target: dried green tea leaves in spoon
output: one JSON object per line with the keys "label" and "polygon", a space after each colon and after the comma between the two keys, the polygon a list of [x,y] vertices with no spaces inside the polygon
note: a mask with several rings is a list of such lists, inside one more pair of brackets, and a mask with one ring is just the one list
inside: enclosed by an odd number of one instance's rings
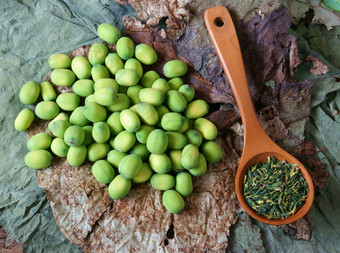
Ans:
{"label": "dried green tea leaves in spoon", "polygon": [[243,191],[245,199],[249,206],[259,214],[264,216],[269,219],[275,219],[286,218],[296,213],[303,205],[309,191],[307,183],[299,169],[298,165],[289,163],[285,161],[279,161],[273,156],[263,163],[258,163],[255,165],[250,167],[247,174],[245,175],[243,185]]}

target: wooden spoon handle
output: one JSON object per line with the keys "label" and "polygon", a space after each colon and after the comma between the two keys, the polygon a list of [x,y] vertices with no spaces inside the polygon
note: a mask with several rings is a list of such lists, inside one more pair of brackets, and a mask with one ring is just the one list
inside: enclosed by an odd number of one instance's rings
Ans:
{"label": "wooden spoon handle", "polygon": [[246,134],[246,128],[250,128],[253,130],[258,130],[261,132],[262,128],[258,121],[249,89],[247,79],[240,47],[236,31],[230,15],[227,9],[223,6],[216,6],[205,11],[204,18],[206,26],[218,56],[233,92],[239,109],[244,127],[244,131]]}

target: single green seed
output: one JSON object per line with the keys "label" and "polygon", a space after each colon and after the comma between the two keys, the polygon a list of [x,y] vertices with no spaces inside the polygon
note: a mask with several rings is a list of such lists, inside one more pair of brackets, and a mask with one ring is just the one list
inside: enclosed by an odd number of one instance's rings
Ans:
{"label": "single green seed", "polygon": [[56,97],[56,93],[53,87],[49,82],[45,81],[40,84],[40,89],[41,95],[44,101],[48,101],[55,100],[57,96]]}
{"label": "single green seed", "polygon": [[51,147],[50,145],[51,150],[56,156],[61,157],[66,157],[69,149],[69,147],[62,138],[54,138],[51,143]]}
{"label": "single green seed", "polygon": [[19,113],[15,120],[14,125],[15,129],[18,131],[24,131],[28,129],[32,123],[34,119],[34,114],[32,110],[27,108],[25,108]]}
{"label": "single green seed", "polygon": [[185,205],[184,201],[180,194],[174,190],[168,190],[163,193],[162,200],[163,206],[171,213],[175,213],[173,214],[179,213],[184,209]]}
{"label": "single green seed", "polygon": [[85,117],[83,110],[83,106],[79,106],[74,110],[70,116],[69,120],[71,124],[75,125],[84,126],[88,125],[90,121]]}
{"label": "single green seed", "polygon": [[88,58],[86,58],[82,56],[77,56],[72,59],[71,68],[73,72],[79,80],[80,79],[89,79],[91,76],[91,69],[92,69],[91,65],[87,59]]}
{"label": "single green seed", "polygon": [[37,104],[35,108],[35,113],[37,117],[44,120],[48,120],[52,119],[57,116],[59,112],[59,108],[57,104],[55,102],[51,101],[42,101]]}
{"label": "single green seed", "polygon": [[173,78],[182,76],[186,74],[187,72],[187,65],[183,62],[179,60],[171,60],[166,63],[163,68],[164,75],[168,78]]}
{"label": "single green seed", "polygon": [[114,79],[110,78],[104,78],[97,80],[94,84],[94,91],[95,91],[102,88],[106,87],[110,87],[116,91],[117,93],[119,89],[119,86],[117,82]]}
{"label": "single green seed", "polygon": [[185,109],[187,105],[187,103],[185,99],[181,93],[175,90],[169,90],[167,94],[166,102],[169,109],[174,112],[183,112]]}
{"label": "single green seed", "polygon": [[185,84],[186,85],[182,85],[178,90],[183,96],[186,100],[188,104],[193,99],[195,95],[195,91],[193,87],[191,85]]}
{"label": "single green seed", "polygon": [[25,164],[29,167],[33,169],[42,169],[46,168],[51,165],[52,161],[52,156],[48,151],[44,150],[34,150],[27,153],[27,155],[25,157]]}
{"label": "single green seed", "polygon": [[181,114],[174,112],[170,112],[163,115],[161,122],[161,124],[162,128],[168,131],[176,131],[180,130],[183,125],[185,120],[183,116]]}
{"label": "single green seed", "polygon": [[146,182],[150,179],[152,175],[152,171],[148,163],[144,163],[143,162],[142,167],[138,174],[133,178],[132,177],[132,182],[135,183],[142,183]]}
{"label": "single green seed", "polygon": [[94,122],[105,121],[107,114],[106,108],[94,102],[89,102],[83,107],[83,111],[84,115],[89,121]]}
{"label": "single green seed", "polygon": [[179,90],[180,87],[184,85],[184,82],[182,78],[178,77],[174,78],[173,78],[168,81],[169,86],[170,90]]}
{"label": "single green seed", "polygon": [[48,127],[49,131],[53,132],[52,131],[52,126],[55,121],[60,120],[69,121],[69,115],[63,112],[60,113],[54,118],[49,122]]}
{"label": "single green seed", "polygon": [[134,53],[134,43],[130,38],[126,37],[121,37],[117,42],[116,46],[116,50],[121,59],[126,60],[133,57]]}
{"label": "single green seed", "polygon": [[172,175],[168,174],[154,174],[150,179],[150,183],[152,187],[158,190],[165,191],[170,189],[174,187],[175,185],[175,179]]}
{"label": "single green seed", "polygon": [[117,43],[118,40],[121,35],[120,31],[118,28],[111,24],[105,23],[103,23],[98,26],[97,31],[98,36],[103,40],[109,43]]}
{"label": "single green seed", "polygon": [[96,179],[98,181],[101,183],[106,183],[104,184],[110,183],[113,179],[115,175],[114,169],[112,167],[106,160],[99,160],[95,162],[92,167],[92,173],[93,175]]}
{"label": "single green seed", "polygon": [[89,62],[93,65],[98,64],[104,64],[105,59],[108,54],[108,49],[106,46],[106,45],[99,43],[94,43],[91,47],[89,51],[88,58]]}
{"label": "single green seed", "polygon": [[131,179],[135,177],[140,171],[142,168],[142,160],[139,156],[134,154],[132,154],[125,156],[120,162],[118,168],[119,172],[123,177],[127,179]]}
{"label": "single green seed", "polygon": [[94,123],[92,131],[92,136],[95,142],[100,143],[104,143],[109,140],[110,136],[110,130],[108,125],[104,122],[98,122]]}
{"label": "single green seed", "polygon": [[87,150],[85,146],[83,145],[79,146],[71,146],[68,151],[67,154],[67,162],[68,162],[70,166],[74,167],[81,166],[85,161],[87,153]]}
{"label": "single green seed", "polygon": [[106,78],[110,78],[110,74],[107,68],[104,66],[100,64],[94,64],[91,70],[91,72],[92,78],[94,82],[98,81],[100,79]]}
{"label": "single green seed", "polygon": [[124,68],[124,64],[122,60],[117,53],[110,53],[105,59],[105,65],[112,75],[116,75],[117,71]]}
{"label": "single green seed", "polygon": [[165,95],[163,91],[159,89],[153,88],[144,88],[140,90],[139,94],[139,98],[141,102],[146,102],[154,106],[158,106],[162,104],[163,103],[165,99]]}
{"label": "single green seed", "polygon": [[187,140],[185,136],[182,134],[178,132],[174,132],[168,131],[166,133],[168,137],[168,148],[173,149],[181,149],[187,144]]}
{"label": "single green seed", "polygon": [[39,96],[40,92],[40,85],[33,81],[29,81],[31,82],[27,82],[21,89],[19,95],[21,103],[26,104],[34,104],[37,100]]}
{"label": "single green seed", "polygon": [[160,90],[164,92],[165,95],[169,90],[170,89],[169,86],[168,82],[164,79],[162,78],[158,78],[157,81],[156,79],[152,85],[152,88],[155,88]]}
{"label": "single green seed", "polygon": [[55,120],[51,127],[51,131],[53,135],[60,138],[64,138],[65,131],[71,126],[71,123],[67,121],[61,120],[57,120],[56,122]]}
{"label": "single green seed", "polygon": [[189,144],[185,146],[182,151],[181,162],[184,168],[189,169],[197,167],[199,163],[199,153],[198,149],[195,145]]}
{"label": "single green seed", "polygon": [[157,173],[162,173],[160,174],[167,173],[171,170],[171,163],[170,159],[167,155],[163,153],[164,154],[151,154],[149,158],[149,162],[151,169]]}
{"label": "single green seed", "polygon": [[64,87],[69,86],[73,84],[75,80],[75,73],[68,69],[54,69],[51,73],[50,75],[51,81],[55,84],[59,86],[63,86]]}
{"label": "single green seed", "polygon": [[102,159],[107,155],[110,149],[110,146],[106,143],[99,143],[93,142],[95,143],[90,144],[87,149],[87,159],[92,162]]}
{"label": "single green seed", "polygon": [[94,98],[97,104],[104,106],[109,106],[113,105],[117,101],[118,97],[117,91],[110,87],[102,87],[104,88],[97,89],[94,93]]}
{"label": "single green seed", "polygon": [[78,95],[74,93],[61,93],[63,94],[59,94],[56,100],[57,105],[63,110],[66,111],[72,111],[76,109],[80,104],[80,99]]}
{"label": "single green seed", "polygon": [[199,147],[201,145],[202,141],[202,137],[201,134],[196,130],[192,129],[185,132],[185,137],[187,138],[188,144],[192,144],[196,146],[197,147]]}
{"label": "single green seed", "polygon": [[124,157],[127,156],[127,153],[124,153],[117,150],[111,150],[107,155],[107,161],[115,167],[118,168],[119,164]]}
{"label": "single green seed", "polygon": [[186,172],[181,172],[176,175],[176,188],[175,186],[176,191],[182,195],[184,197],[188,196],[192,193],[193,189],[193,187],[192,178],[190,174]]}
{"label": "single green seed", "polygon": [[134,58],[131,58],[129,59],[125,62],[124,69],[132,69],[137,71],[139,75],[139,77],[140,79],[143,75],[143,68],[141,64],[138,60]]}
{"label": "single green seed", "polygon": [[148,45],[143,43],[138,45],[137,45],[135,49],[135,55],[137,59],[141,62],[146,65],[150,65],[154,64],[157,60],[157,55],[154,49]]}
{"label": "single green seed", "polygon": [[64,139],[66,144],[70,146],[79,146],[83,143],[85,136],[84,130],[79,126],[74,125],[67,128],[64,134]]}
{"label": "single green seed", "polygon": [[208,162],[213,163],[218,162],[222,157],[222,151],[218,144],[216,142],[212,141],[207,141],[203,143],[201,149],[203,154],[207,160]]}
{"label": "single green seed", "polygon": [[140,127],[140,122],[139,118],[135,112],[129,109],[124,109],[126,110],[121,111],[120,116],[120,121],[123,126],[127,131],[132,132],[136,132]]}
{"label": "single green seed", "polygon": [[48,60],[48,65],[53,69],[65,69],[70,68],[71,64],[71,60],[70,56],[69,56],[65,54],[54,54],[50,56]]}
{"label": "single green seed", "polygon": [[160,78],[159,74],[155,71],[153,70],[149,70],[151,71],[148,71],[141,77],[140,84],[143,88],[151,88],[154,81],[155,81]]}
{"label": "single green seed", "polygon": [[119,112],[125,109],[127,109],[129,108],[131,103],[129,97],[127,95],[120,93],[118,93],[116,102],[112,105],[107,107],[108,110],[112,112]]}
{"label": "single green seed", "polygon": [[156,110],[151,104],[144,102],[137,104],[136,110],[138,115],[143,122],[144,123],[148,125],[155,125],[158,121],[158,114]]}
{"label": "single green seed", "polygon": [[72,89],[74,93],[82,97],[86,97],[92,94],[93,94],[94,90],[94,83],[92,80],[88,79],[81,79],[83,80],[78,80],[73,84]]}
{"label": "single green seed", "polygon": [[131,180],[127,179],[120,175],[117,175],[112,181],[110,184],[108,189],[109,195],[111,198],[116,200],[125,197],[129,192],[131,188]]}
{"label": "single green seed", "polygon": [[121,69],[117,71],[115,77],[118,84],[122,86],[133,86],[137,84],[140,78],[139,74],[136,70],[132,69]]}
{"label": "single green seed", "polygon": [[124,131],[120,133],[114,138],[113,145],[113,147],[117,150],[121,152],[126,152],[134,145],[136,141],[136,137],[135,134],[127,131]]}
{"label": "single green seed", "polygon": [[29,151],[36,150],[45,150],[49,148],[51,144],[52,140],[51,136],[47,133],[39,133],[31,137],[27,142],[27,148]]}
{"label": "single green seed", "polygon": [[200,152],[199,155],[199,159],[198,166],[194,168],[189,169],[189,173],[194,176],[200,176],[204,175],[207,171],[207,163],[205,157]]}
{"label": "single green seed", "polygon": [[146,144],[147,140],[148,137],[150,133],[154,130],[155,130],[155,128],[151,126],[147,125],[142,125],[138,131],[136,133],[136,137],[138,141],[139,142],[143,144]]}
{"label": "single green seed", "polygon": [[165,132],[160,129],[155,129],[157,130],[153,130],[149,135],[147,139],[147,143],[146,144],[149,151],[153,154],[159,154],[164,153],[167,148],[168,142],[168,137]]}
{"label": "single green seed", "polygon": [[185,111],[185,116],[190,119],[195,119],[200,118],[206,115],[209,111],[209,106],[204,100],[198,99],[200,100],[196,100],[188,104],[188,105]]}
{"label": "single green seed", "polygon": [[84,130],[85,136],[83,143],[83,145],[88,146],[94,142],[94,140],[92,136],[92,134],[93,126],[87,125],[89,126],[83,126],[82,129]]}
{"label": "single green seed", "polygon": [[203,138],[207,140],[212,140],[216,138],[218,134],[217,128],[216,127],[212,122],[207,119],[203,118],[197,118],[194,124],[194,128],[198,131],[199,131]]}

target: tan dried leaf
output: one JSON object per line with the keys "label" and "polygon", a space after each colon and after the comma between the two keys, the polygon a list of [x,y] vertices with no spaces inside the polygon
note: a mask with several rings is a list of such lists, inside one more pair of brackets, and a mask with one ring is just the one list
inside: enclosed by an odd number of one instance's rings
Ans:
{"label": "tan dried leaf", "polygon": [[135,18],[124,18],[123,21],[126,27],[133,30],[137,28],[152,27],[157,25],[164,20],[166,25],[167,26],[165,30],[167,34],[170,38],[174,36],[178,30],[180,30],[186,26],[191,16],[188,10],[187,5],[192,1],[188,0],[165,0],[161,1],[153,0],[116,0],[117,3],[124,4],[129,3],[137,12],[139,17],[142,21],[146,21],[145,25]]}
{"label": "tan dried leaf", "polygon": [[310,54],[309,54],[305,56],[305,60],[311,61],[313,65],[313,67],[310,71],[311,74],[316,75],[320,75],[325,74],[329,72],[329,69],[326,64],[323,63],[318,59],[312,55]]}

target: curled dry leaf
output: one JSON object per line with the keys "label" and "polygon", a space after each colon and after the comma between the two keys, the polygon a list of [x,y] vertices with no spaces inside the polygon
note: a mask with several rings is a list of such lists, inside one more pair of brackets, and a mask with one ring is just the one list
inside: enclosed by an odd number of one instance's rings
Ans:
{"label": "curled dry leaf", "polygon": [[302,61],[299,57],[299,52],[296,38],[293,40],[292,40],[289,51],[289,68],[290,78],[293,78],[295,73],[295,68],[302,63]]}
{"label": "curled dry leaf", "polygon": [[272,112],[275,110],[271,107],[267,107],[262,109],[258,112],[258,118],[261,123],[262,126],[265,131],[274,141],[283,140],[287,137],[288,131],[285,125],[279,117],[277,111],[276,113]]}
{"label": "curled dry leaf", "polygon": [[178,0],[166,0],[162,1],[152,0],[117,0],[115,1],[121,4],[125,4],[129,3],[137,12],[140,19],[145,22],[145,25],[135,18],[124,17],[123,21],[127,28],[135,30],[139,28],[143,29],[147,29],[154,26],[161,25],[166,26],[165,30],[167,35],[167,37],[171,38],[176,35],[176,33],[186,26],[191,16],[190,12],[188,10],[187,6],[190,1],[186,0],[182,1]]}
{"label": "curled dry leaf", "polygon": [[313,55],[309,54],[305,56],[305,60],[311,61],[313,65],[312,69],[310,71],[311,74],[316,75],[320,75],[325,74],[329,72],[329,69],[326,64],[323,63],[315,57]]}
{"label": "curled dry leaf", "polygon": [[284,226],[284,231],[285,235],[288,235],[292,237],[297,240],[304,240],[308,241],[310,240],[311,232],[310,226],[311,228],[310,219],[310,212],[308,212],[304,217],[294,222]]}

